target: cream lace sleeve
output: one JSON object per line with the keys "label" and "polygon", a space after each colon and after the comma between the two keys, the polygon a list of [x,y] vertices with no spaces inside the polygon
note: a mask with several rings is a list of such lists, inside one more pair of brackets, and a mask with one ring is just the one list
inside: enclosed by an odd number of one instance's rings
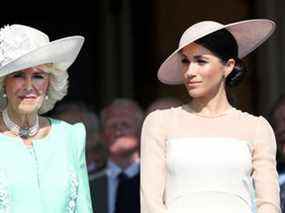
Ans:
{"label": "cream lace sleeve", "polygon": [[165,144],[165,130],[163,126],[161,111],[156,111],[147,116],[144,122],[142,131],[141,142],[141,184],[140,188],[141,192],[141,213],[166,213],[166,208],[164,204],[164,196],[166,173],[166,167]]}
{"label": "cream lace sleeve", "polygon": [[274,134],[272,129],[268,122],[262,117],[258,117],[258,126],[256,132],[256,139],[253,145],[253,177],[255,186],[256,196],[257,213],[277,213],[281,212],[280,207],[278,176],[276,169],[276,143]]}

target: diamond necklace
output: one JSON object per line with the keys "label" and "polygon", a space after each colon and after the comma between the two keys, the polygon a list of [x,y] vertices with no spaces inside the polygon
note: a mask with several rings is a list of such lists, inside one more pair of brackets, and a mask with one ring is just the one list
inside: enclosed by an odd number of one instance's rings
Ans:
{"label": "diamond necklace", "polygon": [[7,108],[5,108],[2,113],[4,123],[9,130],[15,133],[19,136],[24,139],[26,139],[35,135],[36,135],[39,130],[39,120],[38,116],[36,116],[36,120],[34,125],[29,128],[20,127],[10,119],[7,110]]}

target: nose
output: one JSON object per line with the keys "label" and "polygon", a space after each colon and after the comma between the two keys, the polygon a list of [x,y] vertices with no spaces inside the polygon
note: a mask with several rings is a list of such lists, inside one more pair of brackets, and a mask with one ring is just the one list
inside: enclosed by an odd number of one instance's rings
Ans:
{"label": "nose", "polygon": [[185,73],[187,78],[190,78],[196,75],[198,66],[197,65],[197,64],[192,62],[190,63],[189,64]]}
{"label": "nose", "polygon": [[32,79],[30,77],[26,77],[25,80],[25,89],[28,91],[32,90],[33,84]]}
{"label": "nose", "polygon": [[124,124],[118,124],[116,127],[115,132],[116,136],[120,136],[128,134],[129,130],[129,128]]}
{"label": "nose", "polygon": [[119,127],[118,125],[117,132],[119,134],[124,134],[126,132],[126,128],[122,125],[120,125]]}

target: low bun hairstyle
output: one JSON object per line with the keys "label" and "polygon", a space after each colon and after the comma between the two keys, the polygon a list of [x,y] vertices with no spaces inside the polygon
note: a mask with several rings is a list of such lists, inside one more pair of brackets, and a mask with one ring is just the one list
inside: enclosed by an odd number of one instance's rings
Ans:
{"label": "low bun hairstyle", "polygon": [[236,41],[232,34],[227,30],[226,29],[222,29],[218,31],[217,31],[206,36],[201,38],[194,43],[196,43],[208,49],[209,50],[220,59],[223,64],[227,63],[229,59],[234,59],[235,61],[235,66],[231,73],[227,76],[226,81],[226,87],[233,87],[238,85],[242,80],[243,79],[246,72],[246,68],[242,60],[238,58],[238,46]]}
{"label": "low bun hairstyle", "polygon": [[245,75],[246,71],[246,68],[242,60],[236,57],[235,59],[234,57],[235,62],[235,66],[231,73],[227,76],[226,81],[226,86],[231,87],[237,86],[243,79]]}

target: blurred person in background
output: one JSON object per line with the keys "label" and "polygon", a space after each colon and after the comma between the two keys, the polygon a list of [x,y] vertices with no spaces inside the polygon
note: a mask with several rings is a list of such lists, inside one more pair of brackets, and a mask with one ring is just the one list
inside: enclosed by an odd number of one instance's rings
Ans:
{"label": "blurred person in background", "polygon": [[281,95],[277,101],[274,105],[272,110],[270,114],[270,121],[274,131],[277,144],[277,169],[279,176],[280,192],[281,206],[282,212],[284,212],[285,213],[285,95]]}
{"label": "blurred person in background", "polygon": [[[285,97],[283,94],[277,101],[274,105],[270,114],[270,118],[269,119],[274,131],[277,145],[277,168],[280,178],[282,174],[285,174]],[[283,180],[283,177],[279,180],[283,183],[285,183],[285,175]]]}
{"label": "blurred person in background", "polygon": [[105,173],[92,177],[94,179],[90,181],[90,185],[92,201],[94,205],[95,211],[102,213],[140,213],[139,179],[140,163],[139,149],[140,147],[140,133],[144,115],[142,110],[137,103],[132,100],[126,99],[116,99],[109,105],[104,108],[101,112],[102,140],[107,146],[109,156]]}
{"label": "blurred person in background", "polygon": [[89,143],[89,145],[87,145],[86,151],[88,171],[89,173],[89,179],[92,180],[94,179],[94,175],[95,176],[101,172],[104,172],[106,168],[106,165],[108,157],[108,151],[105,145],[102,141],[98,140],[95,144],[93,143]]}

